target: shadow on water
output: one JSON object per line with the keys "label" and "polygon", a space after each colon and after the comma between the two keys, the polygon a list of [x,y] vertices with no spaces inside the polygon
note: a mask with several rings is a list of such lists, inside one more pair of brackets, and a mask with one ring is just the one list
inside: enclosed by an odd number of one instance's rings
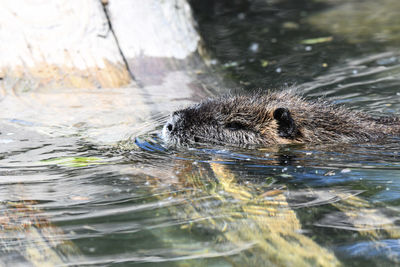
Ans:
{"label": "shadow on water", "polygon": [[[257,88],[281,88],[287,85],[301,85],[307,82],[312,82],[333,69],[339,70],[345,67],[342,63],[352,60],[356,61],[371,60],[375,54],[387,53],[396,53],[400,38],[396,29],[399,25],[397,13],[400,8],[398,0],[366,1],[332,1],[328,0],[316,1],[275,1],[253,0],[221,1],[203,1],[191,0],[199,25],[199,29],[207,47],[215,60],[219,62],[228,78],[236,80],[240,87],[250,90]],[[395,63],[399,56],[389,57],[383,58],[377,64],[386,64]],[[395,71],[390,74],[398,74],[398,69],[394,65]],[[357,67],[348,71],[357,71]]]}
{"label": "shadow on water", "polygon": [[[124,266],[130,265],[195,266],[279,266],[384,265],[399,264],[400,146],[398,138],[392,137],[377,143],[354,144],[277,146],[246,149],[205,145],[180,149],[166,148],[157,136],[170,111],[198,100],[198,96],[187,94],[175,98],[161,86],[138,94],[133,88],[92,91],[14,92],[0,101],[2,109],[0,135],[0,218],[1,236],[0,265],[39,264],[44,261],[57,265],[101,265]],[[342,10],[344,1],[203,1],[213,6],[212,12],[206,14],[197,0],[192,3],[205,44],[217,62],[214,68],[227,74],[225,78],[246,89],[280,87],[294,84],[308,97],[327,96],[330,100],[377,115],[381,112],[396,114],[400,111],[399,83],[400,56],[394,48],[397,38],[369,39],[360,34],[355,41],[349,38],[353,35],[315,23],[319,16]],[[177,72],[167,79],[190,83],[182,73]],[[366,10],[364,5],[352,11]],[[354,6],[364,1],[351,1]]]}

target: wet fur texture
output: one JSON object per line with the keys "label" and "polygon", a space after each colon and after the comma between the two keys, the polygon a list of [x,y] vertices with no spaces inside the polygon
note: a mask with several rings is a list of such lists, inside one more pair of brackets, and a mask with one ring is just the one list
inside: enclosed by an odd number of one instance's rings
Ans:
{"label": "wet fur texture", "polygon": [[364,113],[350,110],[342,106],[335,105],[325,100],[321,99],[311,101],[297,95],[292,90],[280,92],[250,95],[228,96],[210,99],[204,101],[200,103],[173,113],[170,119],[165,125],[162,132],[162,137],[167,144],[173,146],[179,146],[192,143],[199,143],[231,144],[240,146],[303,143],[349,143],[374,141],[390,135],[400,135],[400,120],[396,117],[388,117],[374,118]]}

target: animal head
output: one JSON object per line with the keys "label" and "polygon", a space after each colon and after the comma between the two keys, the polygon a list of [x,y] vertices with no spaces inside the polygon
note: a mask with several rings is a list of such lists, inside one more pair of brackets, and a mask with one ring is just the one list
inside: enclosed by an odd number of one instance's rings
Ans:
{"label": "animal head", "polygon": [[233,97],[225,97],[207,100],[193,106],[174,112],[162,130],[162,136],[164,140],[168,145],[177,146],[194,143],[202,143],[229,144],[243,146],[262,144],[288,143],[296,137],[299,133],[298,129],[290,111],[287,107],[281,106],[273,99],[269,99],[265,97],[251,96],[237,96]]}

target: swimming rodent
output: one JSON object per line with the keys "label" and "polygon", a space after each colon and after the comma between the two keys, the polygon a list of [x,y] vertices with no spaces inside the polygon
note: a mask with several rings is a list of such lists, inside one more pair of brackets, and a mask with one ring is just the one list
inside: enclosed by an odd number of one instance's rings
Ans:
{"label": "swimming rodent", "polygon": [[384,117],[376,118],[364,113],[333,104],[323,99],[307,100],[290,90],[280,92],[270,92],[263,94],[259,93],[252,95],[226,96],[208,99],[187,108],[173,112],[170,118],[163,128],[162,137],[168,146],[180,146],[195,143],[229,144],[243,146],[303,143],[356,143],[372,141],[376,141],[388,136],[400,136],[400,117]]}

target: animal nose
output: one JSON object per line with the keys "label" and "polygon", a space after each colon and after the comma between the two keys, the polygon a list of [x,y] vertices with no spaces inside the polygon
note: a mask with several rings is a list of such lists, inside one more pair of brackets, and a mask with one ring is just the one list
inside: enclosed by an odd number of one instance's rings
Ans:
{"label": "animal nose", "polygon": [[170,123],[167,124],[167,129],[170,131],[174,130],[173,129],[173,125]]}

